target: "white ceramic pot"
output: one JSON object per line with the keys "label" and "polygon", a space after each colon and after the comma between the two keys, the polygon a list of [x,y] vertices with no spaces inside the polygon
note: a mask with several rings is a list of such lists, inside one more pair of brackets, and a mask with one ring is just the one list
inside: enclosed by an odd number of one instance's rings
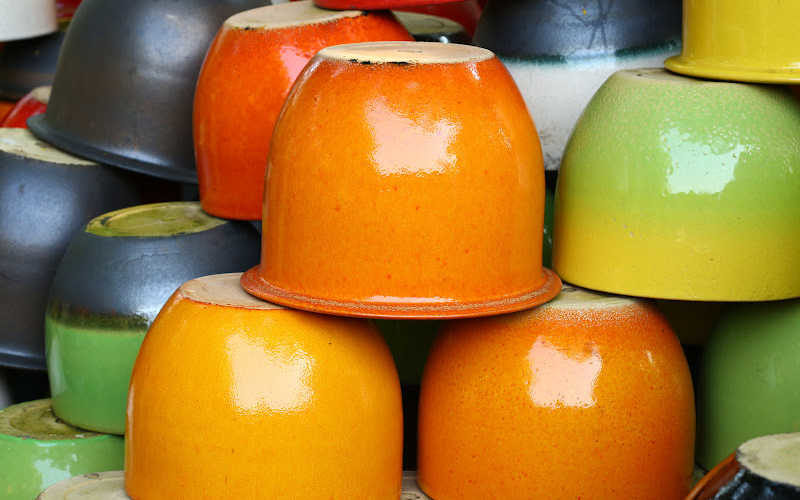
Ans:
{"label": "white ceramic pot", "polygon": [[0,0],[0,42],[36,37],[57,31],[58,27],[55,0]]}

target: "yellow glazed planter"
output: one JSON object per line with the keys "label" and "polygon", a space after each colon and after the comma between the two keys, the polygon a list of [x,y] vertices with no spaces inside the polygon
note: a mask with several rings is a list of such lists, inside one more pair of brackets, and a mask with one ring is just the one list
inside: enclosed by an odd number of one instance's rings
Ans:
{"label": "yellow glazed planter", "polygon": [[682,74],[713,79],[770,83],[800,83],[800,2],[792,0],[683,0],[683,49],[681,54],[667,60],[665,64],[668,69]]}
{"label": "yellow glazed planter", "polygon": [[724,301],[755,301],[776,300],[800,296],[800,104],[785,87],[694,80],[659,70],[618,71],[598,91],[580,119],[566,149],[556,191],[553,266],[564,280],[587,288],[628,295],[681,300]]}

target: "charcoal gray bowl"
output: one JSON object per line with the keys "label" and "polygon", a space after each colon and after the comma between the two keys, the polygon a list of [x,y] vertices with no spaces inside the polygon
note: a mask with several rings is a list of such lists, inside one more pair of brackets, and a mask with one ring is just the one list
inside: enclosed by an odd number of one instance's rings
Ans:
{"label": "charcoal gray bowl", "polygon": [[474,37],[474,44],[493,50],[496,54],[507,57],[563,59],[561,58],[610,54],[631,49],[641,49],[662,44],[668,40],[680,40],[682,0],[532,0],[522,1],[490,0],[483,12]]}
{"label": "charcoal gray bowl", "polygon": [[[65,253],[54,279],[49,298],[48,314],[54,317],[96,326],[130,326],[149,325],[173,292],[186,281],[208,275],[244,271],[258,264],[260,257],[260,236],[249,223],[242,221],[218,221],[222,224],[201,231],[193,232],[186,231],[162,236],[109,236],[93,234],[86,230],[76,233]],[[178,202],[161,205],[196,206],[199,212],[199,202]]]}
{"label": "charcoal gray bowl", "polygon": [[[56,163],[0,150],[0,366],[31,369],[44,369],[44,316],[48,293],[55,270],[74,232],[80,229],[91,218],[114,209],[158,199],[171,198],[177,190],[156,179],[102,165],[86,162],[74,164]],[[31,136],[25,129],[0,129],[0,141],[13,136]]]}
{"label": "charcoal gray bowl", "polygon": [[204,56],[220,25],[234,13],[269,4],[264,0],[84,0],[73,19],[63,44],[47,112],[28,122],[28,127],[39,137],[73,154],[99,162],[171,180],[196,183],[192,136],[192,110],[195,85]]}
{"label": "charcoal gray bowl", "polygon": [[53,79],[58,59],[59,52],[65,35],[63,31],[36,38],[7,42],[0,47],[0,99],[10,100],[14,101],[22,98],[30,91],[36,87],[50,85]]}

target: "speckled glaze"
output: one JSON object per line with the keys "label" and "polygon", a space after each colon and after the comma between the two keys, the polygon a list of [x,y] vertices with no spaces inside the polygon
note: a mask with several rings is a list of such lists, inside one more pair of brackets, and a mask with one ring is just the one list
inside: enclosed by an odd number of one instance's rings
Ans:
{"label": "speckled glaze", "polygon": [[249,224],[212,217],[204,213],[197,202],[171,202],[131,207],[96,217],[74,236],[55,274],[45,315],[45,343],[49,378],[54,410],[59,417],[75,426],[100,432],[123,434],[129,382],[135,359],[146,332],[156,315],[175,290],[187,280],[214,273],[242,271],[258,262],[259,237]]}
{"label": "speckled glaze", "polygon": [[46,488],[56,483],[80,474],[120,469],[123,463],[124,446],[122,437],[94,433],[77,429],[60,421],[53,415],[49,400],[37,400],[9,407],[0,412],[0,496],[5,500],[31,500]]}
{"label": "speckled glaze", "polygon": [[666,61],[666,67],[672,71],[692,76],[723,80],[795,84],[800,83],[800,32],[796,23],[800,16],[800,3],[792,1],[768,0],[753,2],[746,0],[684,0],[683,33],[683,49],[681,54]]}
{"label": "speckled glaze", "polygon": [[733,453],[721,462],[698,483],[689,495],[686,500],[760,500],[764,499],[789,500],[800,498],[800,433],[790,433],[764,436],[752,439],[744,443]]}
{"label": "speckled glaze", "polygon": [[796,383],[800,375],[800,299],[759,304],[737,304],[726,309],[705,348],[698,380],[698,435],[697,460],[700,465],[710,469],[745,441],[761,435],[800,431],[797,409],[800,405],[800,384]]}
{"label": "speckled glaze", "polygon": [[400,386],[390,351],[371,322],[317,315],[286,309],[256,299],[240,289],[238,273],[201,278],[185,283],[166,304],[148,332],[135,364],[130,387],[126,437],[126,489],[133,498],[150,500],[184,498],[339,498],[346,490],[348,498],[397,499],[400,492],[402,467],[402,415]]}
{"label": "speckled glaze", "polygon": [[19,101],[15,105],[4,118],[0,118],[0,127],[21,128],[27,128],[26,122],[29,117],[45,113],[50,94],[50,87],[37,87],[27,94]]}
{"label": "speckled glaze", "polygon": [[631,295],[680,300],[725,301],[766,301],[800,296],[800,203],[800,103],[783,87],[702,81],[671,74],[663,70],[620,71],[611,77],[593,98],[577,125],[566,150],[556,192],[553,266],[566,281],[594,289]]}
{"label": "speckled glaze", "polygon": [[487,50],[463,45],[419,42],[379,42],[328,47],[316,55],[299,77],[274,132],[269,159],[264,204],[261,266],[244,274],[243,285],[250,293],[292,307],[342,315],[394,318],[437,318],[488,315],[529,308],[556,295],[561,284],[555,275],[541,266],[544,199],[544,178],[538,136],[519,93],[504,66]]}
{"label": "speckled glaze", "polygon": [[546,171],[559,168],[566,143],[581,113],[596,91],[610,75],[619,70],[646,67],[661,67],[665,58],[677,54],[680,49],[680,0],[635,0],[562,2],[551,0],[533,0],[517,1],[495,0],[488,3],[473,39],[476,44],[493,50],[509,70],[523,95],[540,134]]}
{"label": "speckled glaze", "polygon": [[444,327],[430,354],[423,379],[419,418],[419,480],[423,491],[436,500],[501,498],[509,500],[539,498],[643,499],[680,500],[688,493],[693,469],[694,431],[694,401],[689,371],[677,339],[662,315],[648,301],[601,295],[565,285],[559,297],[544,305],[521,313],[477,320],[451,322]]}
{"label": "speckled glaze", "polygon": [[264,189],[264,180],[271,136],[278,116],[291,87],[298,75],[315,53],[328,45],[378,40],[412,40],[407,31],[389,12],[370,13],[359,11],[332,12],[315,7],[310,0],[258,8],[237,14],[225,22],[211,45],[199,77],[194,102],[194,141],[201,201],[206,212],[222,217],[237,219],[260,220]]}

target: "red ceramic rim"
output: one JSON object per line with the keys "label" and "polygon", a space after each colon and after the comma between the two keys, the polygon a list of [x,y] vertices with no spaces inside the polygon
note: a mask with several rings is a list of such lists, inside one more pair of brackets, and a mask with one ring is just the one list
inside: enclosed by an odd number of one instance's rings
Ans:
{"label": "red ceramic rim", "polygon": [[543,267],[544,283],[538,288],[516,296],[486,301],[438,304],[404,303],[372,303],[360,301],[335,301],[296,293],[273,285],[261,277],[259,271],[259,265],[242,274],[241,286],[249,293],[264,300],[292,308],[319,313],[351,317],[387,319],[451,319],[490,316],[525,310],[550,301],[560,292],[562,284],[560,278],[551,270]]}
{"label": "red ceramic rim", "polygon": [[736,474],[739,470],[739,465],[736,459],[736,453],[732,453],[705,475],[695,486],[686,498],[686,500],[707,500],[712,498],[716,494],[717,490],[729,482]]}
{"label": "red ceramic rim", "polygon": [[337,10],[373,10],[394,9],[406,7],[429,5],[451,3],[457,2],[462,0],[314,0],[314,4],[318,7]]}

